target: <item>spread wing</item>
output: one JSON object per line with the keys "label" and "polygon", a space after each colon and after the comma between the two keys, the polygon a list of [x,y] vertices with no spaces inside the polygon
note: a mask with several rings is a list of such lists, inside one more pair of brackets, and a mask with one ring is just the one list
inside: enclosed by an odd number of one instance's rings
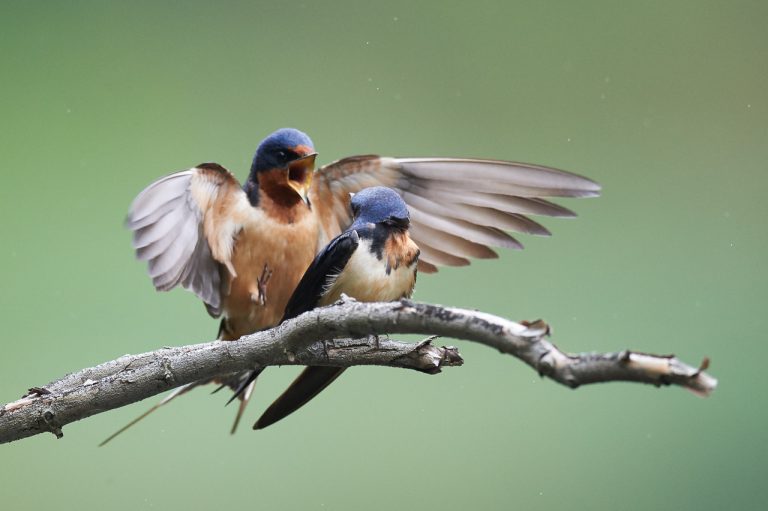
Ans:
{"label": "spread wing", "polygon": [[498,256],[490,247],[523,248],[507,231],[538,235],[550,235],[548,230],[527,215],[540,215],[558,217],[573,217],[575,213],[544,198],[553,197],[591,197],[599,195],[600,186],[587,178],[563,171],[540,166],[496,160],[441,158],[394,158],[368,155],[345,158],[318,169],[314,176],[310,199],[318,214],[323,232],[320,242],[321,247],[350,224],[349,195],[369,186],[388,186],[398,191],[408,206],[411,217],[411,235],[421,250],[419,271],[436,272],[439,265],[460,266],[469,264],[469,258],[493,258]]}
{"label": "spread wing", "polygon": [[126,222],[128,228],[133,231],[133,245],[138,259],[147,261],[149,274],[157,290],[166,291],[179,285],[191,291],[204,301],[210,314],[217,318],[221,313],[221,266],[226,267],[231,275],[235,275],[231,262],[234,240],[250,210],[250,204],[238,181],[229,171],[215,163],[205,163],[191,169],[166,176],[148,186],[133,200]]}

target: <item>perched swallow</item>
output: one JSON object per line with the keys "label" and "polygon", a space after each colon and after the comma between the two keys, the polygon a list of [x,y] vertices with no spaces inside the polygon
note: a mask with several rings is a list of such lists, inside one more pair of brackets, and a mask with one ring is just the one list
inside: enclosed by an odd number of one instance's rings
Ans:
{"label": "perched swallow", "polygon": [[[408,234],[410,220],[407,206],[396,192],[386,187],[372,187],[355,194],[351,201],[354,222],[349,228],[330,242],[316,257],[305,273],[287,304],[283,321],[293,318],[316,307],[332,304],[344,294],[362,302],[386,302],[410,297],[415,287],[419,249]],[[254,425],[254,429],[262,429],[280,420],[305,404],[339,376],[345,368],[310,366],[305,369],[280,397],[271,405]]]}
{"label": "perched swallow", "polygon": [[[149,273],[157,290],[166,291],[180,285],[202,299],[211,317],[222,317],[219,333],[220,340],[233,340],[250,333],[275,326],[283,316],[288,300],[316,253],[351,224],[350,194],[372,186],[391,187],[402,197],[410,212],[410,234],[421,250],[417,268],[424,273],[436,273],[438,266],[466,266],[471,258],[497,258],[497,254],[489,247],[523,248],[507,231],[549,236],[549,230],[526,215],[573,217],[575,213],[544,198],[553,197],[591,197],[599,195],[600,185],[584,177],[551,168],[497,160],[444,158],[396,158],[371,155],[347,157],[314,170],[316,154],[312,140],[301,131],[285,127],[271,134],[258,145],[247,180],[242,187],[230,172],[216,163],[205,163],[157,180],[140,193],[132,203],[127,220],[138,259],[147,260]],[[199,385],[194,384],[176,390],[154,408]],[[253,381],[243,394],[238,419],[253,390]],[[243,380],[241,376],[223,380],[226,385],[237,387]]]}

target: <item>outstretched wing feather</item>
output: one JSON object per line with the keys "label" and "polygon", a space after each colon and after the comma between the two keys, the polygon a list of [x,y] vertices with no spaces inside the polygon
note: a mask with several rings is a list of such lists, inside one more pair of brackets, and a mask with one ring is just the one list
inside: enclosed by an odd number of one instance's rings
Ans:
{"label": "outstretched wing feather", "polygon": [[573,211],[545,199],[552,197],[591,197],[599,195],[600,186],[587,178],[560,170],[541,166],[495,160],[444,158],[394,158],[366,155],[346,158],[323,167],[316,172],[310,197],[322,226],[319,249],[350,224],[349,195],[369,186],[388,186],[398,191],[408,205],[412,223],[412,237],[416,243],[426,247],[419,260],[419,272],[432,273],[441,265],[462,265],[470,257],[497,257],[490,247],[522,248],[521,244],[505,231],[545,236],[550,234],[548,229],[526,215],[539,215],[557,217],[575,217]]}
{"label": "outstretched wing feather", "polygon": [[131,206],[126,224],[133,232],[133,243],[138,259],[147,261],[149,274],[157,290],[166,291],[179,285],[193,292],[203,300],[212,315],[217,316],[221,314],[221,267],[231,267],[230,258],[236,236],[243,225],[237,221],[249,213],[250,204],[236,179],[224,168],[216,164],[207,163],[160,179],[149,186],[136,197]]}

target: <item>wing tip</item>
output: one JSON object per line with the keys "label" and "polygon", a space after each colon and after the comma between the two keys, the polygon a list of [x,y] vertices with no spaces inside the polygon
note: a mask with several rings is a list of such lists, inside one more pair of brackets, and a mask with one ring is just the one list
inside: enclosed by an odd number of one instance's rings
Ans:
{"label": "wing tip", "polygon": [[[496,240],[493,245],[498,247],[510,249],[515,250],[524,250],[524,245],[520,241],[501,230],[494,228],[489,228],[497,231],[504,236]],[[493,258],[499,258],[495,251],[491,250],[495,255]]]}
{"label": "wing tip", "polygon": [[578,195],[574,195],[574,197],[579,198],[593,198],[601,196],[602,188],[595,183],[598,187],[596,189],[584,190],[580,190],[580,193]]}
{"label": "wing tip", "polygon": [[542,188],[538,189],[530,188],[533,190],[537,190],[536,197],[550,197],[573,198],[579,199],[584,198],[595,198],[601,196],[601,189],[594,190],[569,187],[570,188],[556,188],[546,189]]}
{"label": "wing tip", "polygon": [[570,189],[584,195],[578,195],[581,197],[594,197],[599,196],[602,190],[602,186],[597,181],[579,174],[577,174],[557,169],[552,169],[576,179],[577,183],[571,183]]}
{"label": "wing tip", "polygon": [[275,421],[269,421],[264,420],[264,417],[260,417],[257,421],[253,426],[252,430],[261,430],[273,424],[274,424]]}
{"label": "wing tip", "polygon": [[308,366],[290,385],[267,409],[259,418],[253,427],[254,430],[263,429],[289,416],[314,398],[343,373],[346,368],[319,366]]}

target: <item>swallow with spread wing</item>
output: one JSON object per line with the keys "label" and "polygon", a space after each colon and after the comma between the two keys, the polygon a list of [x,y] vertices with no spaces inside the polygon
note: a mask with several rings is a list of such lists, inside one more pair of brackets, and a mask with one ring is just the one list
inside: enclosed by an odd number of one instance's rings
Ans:
{"label": "swallow with spread wing", "polygon": [[[575,213],[547,199],[553,197],[591,197],[599,195],[600,186],[587,178],[552,168],[497,160],[446,158],[397,158],[372,155],[347,157],[314,170],[316,154],[312,140],[301,131],[285,127],[271,134],[259,144],[247,180],[242,187],[230,172],[216,163],[207,163],[161,178],[142,191],[132,203],[127,220],[138,259],[147,261],[149,273],[156,290],[165,291],[180,286],[196,294],[204,303],[209,314],[220,320],[219,340],[231,340],[278,324],[288,300],[315,254],[350,225],[349,195],[372,186],[386,186],[395,190],[406,203],[410,216],[410,235],[422,251],[417,265],[421,273],[435,273],[439,266],[466,266],[471,258],[497,258],[491,247],[523,248],[508,231],[547,236],[550,231],[527,215],[573,217]],[[194,387],[202,382],[177,389],[151,411]],[[253,381],[243,394],[235,425],[251,395]],[[236,389],[247,375],[223,379],[224,383]]]}

